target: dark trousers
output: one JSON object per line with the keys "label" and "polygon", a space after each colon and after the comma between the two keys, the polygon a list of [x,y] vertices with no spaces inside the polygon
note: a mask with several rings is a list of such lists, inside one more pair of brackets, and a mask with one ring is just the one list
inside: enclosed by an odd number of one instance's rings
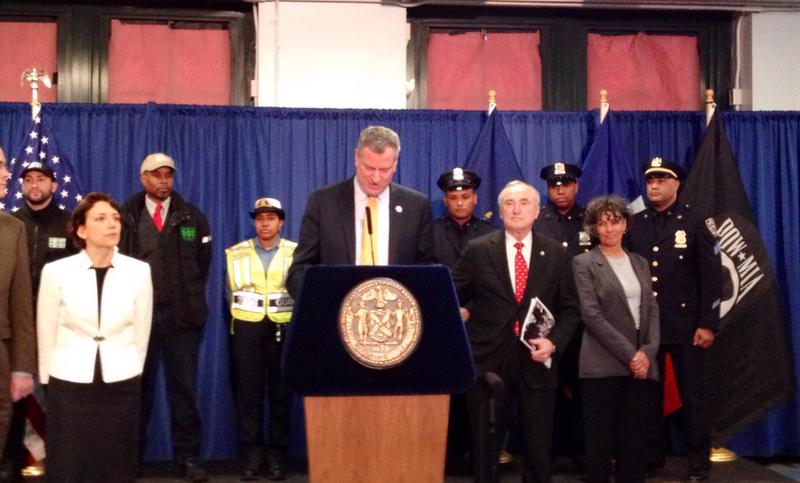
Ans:
{"label": "dark trousers", "polygon": [[581,385],[578,377],[579,365],[579,358],[583,329],[579,328],[559,358],[558,370],[559,376],[554,418],[554,432],[553,451],[555,456],[564,456],[577,460],[583,453],[583,444],[584,438],[582,404],[580,392]]}
{"label": "dark trousers", "polygon": [[24,445],[25,428],[26,426],[27,397],[12,404],[12,414],[4,451],[3,458],[5,464],[17,471],[26,466],[27,450]]}
{"label": "dark trousers", "polygon": [[[271,462],[282,462],[288,449],[291,402],[291,395],[283,379],[281,372],[281,355],[288,324],[279,325],[267,320],[257,323],[234,320],[233,334],[231,340],[231,354],[233,366],[239,438],[248,459],[261,459],[261,432],[264,410],[264,395],[268,397],[268,457]],[[281,333],[279,342],[276,333],[279,329]]]}
{"label": "dark trousers", "polygon": [[648,444],[648,461],[663,465],[666,452],[666,442],[663,415],[665,357],[668,352],[671,358],[682,406],[683,423],[688,453],[689,465],[692,470],[709,470],[711,465],[709,461],[711,444],[710,431],[710,417],[708,411],[704,385],[704,372],[705,350],[691,345],[661,345],[658,355],[658,362],[661,379],[656,390],[656,407],[653,415],[652,436]]}
{"label": "dark trousers", "polygon": [[611,459],[615,459],[615,475],[617,483],[639,483],[645,481],[646,465],[645,460],[646,424],[650,398],[655,381],[635,379],[629,375],[624,377],[588,378],[581,380],[584,417],[587,482],[592,483],[606,483],[611,481]]}
{"label": "dark trousers", "polygon": [[5,444],[12,416],[12,403],[9,388],[11,374],[10,365],[10,358],[7,345],[11,342],[7,340],[0,340],[0,443],[5,450]]}
{"label": "dark trousers", "polygon": [[[545,482],[551,481],[551,451],[554,405],[555,405],[555,388],[534,389],[528,386],[520,377],[513,374],[501,374],[504,384],[503,394],[492,402],[490,391],[481,378],[468,389],[466,395],[473,445],[473,461],[476,481],[482,483],[496,481],[496,467],[503,438],[511,420],[513,404],[515,400],[520,426],[520,435],[523,453],[523,482]],[[493,415],[495,424],[491,424]]]}
{"label": "dark trousers", "polygon": [[159,359],[163,358],[168,399],[172,422],[173,444],[176,460],[180,462],[199,456],[201,440],[201,422],[197,405],[197,371],[199,347],[202,335],[202,328],[180,328],[173,317],[170,307],[162,305],[154,305],[152,329],[142,379],[142,435],[146,435],[146,428],[152,411],[154,390]]}

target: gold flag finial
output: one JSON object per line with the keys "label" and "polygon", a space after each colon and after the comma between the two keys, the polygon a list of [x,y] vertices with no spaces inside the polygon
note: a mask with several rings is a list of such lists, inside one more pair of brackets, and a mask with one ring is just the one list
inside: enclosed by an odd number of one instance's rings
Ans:
{"label": "gold flag finial", "polygon": [[610,106],[608,100],[608,92],[605,88],[600,91],[600,123],[603,122],[609,110]]}
{"label": "gold flag finial", "polygon": [[25,81],[29,83],[32,90],[32,98],[31,102],[32,114],[32,119],[36,119],[41,109],[41,104],[38,97],[39,81],[46,87],[51,88],[52,84],[49,76],[47,72],[36,67],[33,67],[22,72],[20,85],[24,85]]}
{"label": "gold flag finial", "polygon": [[488,91],[488,114],[491,114],[496,107],[496,90],[492,89]]}
{"label": "gold flag finial", "polygon": [[706,121],[706,125],[709,124],[717,106],[714,100],[714,89],[707,89],[705,92],[705,105]]}

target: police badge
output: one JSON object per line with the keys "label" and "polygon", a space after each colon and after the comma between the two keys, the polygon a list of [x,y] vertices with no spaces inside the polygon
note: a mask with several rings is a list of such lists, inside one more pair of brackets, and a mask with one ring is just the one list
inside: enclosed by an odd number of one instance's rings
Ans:
{"label": "police badge", "polygon": [[687,248],[687,236],[685,230],[677,230],[675,233],[675,241],[674,248]]}

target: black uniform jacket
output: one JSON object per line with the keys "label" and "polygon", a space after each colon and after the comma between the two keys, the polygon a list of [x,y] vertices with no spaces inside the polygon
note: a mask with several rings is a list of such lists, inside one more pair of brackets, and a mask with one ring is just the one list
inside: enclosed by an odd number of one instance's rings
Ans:
{"label": "black uniform jacket", "polygon": [[538,233],[548,236],[556,240],[568,254],[572,257],[590,250],[594,245],[593,241],[589,235],[583,228],[585,213],[584,207],[575,204],[564,216],[550,204],[541,207],[540,213],[534,225],[534,230]]}
{"label": "black uniform jacket", "polygon": [[647,258],[651,273],[653,290],[660,309],[661,344],[692,344],[695,330],[700,327],[716,331],[719,323],[719,307],[722,288],[722,270],[718,244],[715,235],[699,216],[682,203],[677,202],[667,209],[657,213],[651,206],[634,216],[627,231],[625,242],[630,250]]}
{"label": "black uniform jacket", "polygon": [[492,232],[498,229],[495,225],[489,222],[473,216],[472,218],[462,225],[458,224],[451,216],[447,215],[434,221],[433,226],[435,253],[437,262],[452,268],[465,249],[466,245],[469,241],[478,237]]}

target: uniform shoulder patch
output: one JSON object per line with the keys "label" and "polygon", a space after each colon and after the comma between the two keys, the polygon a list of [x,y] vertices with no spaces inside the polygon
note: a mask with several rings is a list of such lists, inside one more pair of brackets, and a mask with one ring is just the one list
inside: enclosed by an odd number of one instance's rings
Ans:
{"label": "uniform shoulder patch", "polygon": [[710,218],[705,219],[705,223],[706,227],[712,236],[716,238],[718,235],[716,225],[714,220],[712,217],[708,217]]}

